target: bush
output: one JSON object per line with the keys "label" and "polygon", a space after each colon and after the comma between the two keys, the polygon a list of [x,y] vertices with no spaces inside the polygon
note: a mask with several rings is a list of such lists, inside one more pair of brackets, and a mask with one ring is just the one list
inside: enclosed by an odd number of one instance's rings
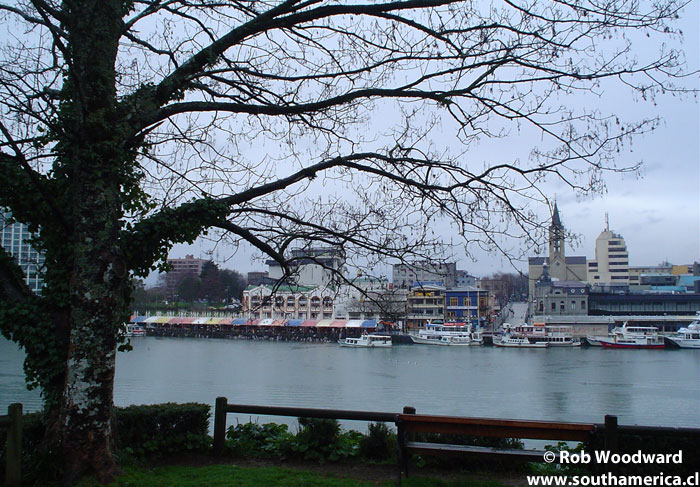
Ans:
{"label": "bush", "polygon": [[342,433],[338,420],[332,419],[304,418],[298,418],[300,429],[295,437],[289,452],[307,460],[318,460],[322,462],[326,460],[337,461],[358,455],[360,441],[363,435],[355,430]]}
{"label": "bush", "polygon": [[188,452],[199,452],[208,450],[211,444],[211,439],[208,435],[210,409],[209,405],[197,403],[189,403],[181,404],[168,403],[155,405],[131,406],[124,408],[115,408],[115,443],[118,450],[123,450],[138,457],[159,456]]}
{"label": "bush", "polygon": [[294,436],[288,430],[287,425],[283,424],[268,423],[261,425],[252,422],[241,424],[228,428],[226,435],[226,447],[236,456],[246,458],[277,457],[284,460],[288,453],[294,440]]}
{"label": "bush", "polygon": [[388,426],[384,423],[370,423],[368,426],[368,434],[361,439],[359,447],[361,456],[370,460],[383,461],[391,459],[395,456],[396,448],[396,436]]}
{"label": "bush", "polygon": [[[211,439],[208,435],[210,405],[196,403],[178,404],[169,403],[157,405],[134,406],[114,409],[114,434],[116,454],[121,457],[132,455],[139,458],[205,451],[210,447]],[[45,427],[42,412],[23,414],[23,457],[22,462],[25,479],[40,484],[53,480],[59,475],[60,462],[56,453],[41,448]],[[4,478],[7,430],[3,428],[0,431],[0,478]]]}

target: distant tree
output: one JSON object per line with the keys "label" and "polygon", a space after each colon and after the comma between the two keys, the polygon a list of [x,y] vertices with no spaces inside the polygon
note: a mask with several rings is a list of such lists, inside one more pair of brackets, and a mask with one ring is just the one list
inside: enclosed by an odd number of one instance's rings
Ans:
{"label": "distant tree", "polygon": [[233,298],[241,300],[243,292],[247,286],[247,278],[238,271],[229,269],[221,269],[220,274],[222,285],[228,298]]}
{"label": "distant tree", "polygon": [[225,291],[220,271],[216,263],[209,261],[204,263],[199,277],[200,281],[200,288],[199,295],[200,299],[205,299],[209,302],[221,302],[225,297]]}
{"label": "distant tree", "polygon": [[191,274],[186,274],[180,281],[177,286],[178,300],[186,302],[193,302],[196,300],[201,298],[202,292],[201,290],[202,286],[200,278]]}
{"label": "distant tree", "polygon": [[[656,118],[632,122],[570,102],[572,96],[597,95],[615,83],[647,99],[675,89],[671,82],[680,74],[683,60],[678,51],[662,48],[684,3],[672,0],[638,1],[516,0],[501,3],[460,0],[417,0],[368,2],[273,0],[251,2],[190,0],[0,0],[4,31],[0,43],[0,204],[37,234],[33,243],[46,257],[43,295],[35,297],[24,285],[17,264],[0,250],[0,326],[4,335],[24,347],[28,382],[41,387],[49,426],[45,443],[59,453],[67,485],[88,471],[107,481],[119,471],[112,453],[112,417],[116,348],[130,307],[133,275],[144,276],[161,264],[174,244],[192,241],[214,228],[235,245],[247,242],[289,271],[292,250],[303,245],[333,245],[370,269],[385,259],[423,260],[441,251],[443,238],[435,223],[458,229],[467,247],[498,249],[500,234],[531,244],[542,227],[533,204],[544,203],[540,184],[549,175],[582,192],[602,190],[602,170],[636,170],[625,163],[614,169],[616,152],[630,136],[653,129]],[[483,161],[470,156],[469,146],[483,138],[505,136],[523,130],[539,142],[530,159],[498,157]],[[629,35],[644,44],[635,51]],[[450,150],[443,141],[462,144]]]}

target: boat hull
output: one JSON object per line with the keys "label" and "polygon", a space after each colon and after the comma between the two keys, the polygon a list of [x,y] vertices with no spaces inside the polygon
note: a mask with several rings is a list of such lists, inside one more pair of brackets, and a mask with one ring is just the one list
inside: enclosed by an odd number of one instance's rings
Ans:
{"label": "boat hull", "polygon": [[338,342],[341,347],[352,348],[389,348],[392,346],[391,343],[387,344],[358,344],[346,343],[342,341]]}
{"label": "boat hull", "polygon": [[674,347],[685,349],[700,349],[700,340],[692,339],[687,339],[672,337],[664,337],[668,344],[669,343]]}
{"label": "boat hull", "polygon": [[628,343],[618,343],[605,341],[601,340],[601,346],[605,349],[664,349],[665,347],[664,343],[656,344],[650,344]]}

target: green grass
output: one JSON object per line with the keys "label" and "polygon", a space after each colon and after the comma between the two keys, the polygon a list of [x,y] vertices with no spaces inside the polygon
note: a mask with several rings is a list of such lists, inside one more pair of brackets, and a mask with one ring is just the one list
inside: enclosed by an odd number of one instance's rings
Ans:
{"label": "green grass", "polygon": [[[140,467],[125,467],[123,476],[111,485],[115,487],[164,487],[168,486],[187,487],[341,487],[366,487],[374,486],[389,487],[395,485],[394,479],[377,482],[348,477],[344,478],[307,471],[274,467],[242,467],[226,465],[214,465],[197,467],[185,466],[166,466],[149,469]],[[403,487],[505,487],[503,483],[491,480],[477,480],[466,478],[458,478],[447,480],[422,477],[409,477],[402,482]],[[93,480],[86,480],[79,483],[77,487],[95,487],[99,485]]]}

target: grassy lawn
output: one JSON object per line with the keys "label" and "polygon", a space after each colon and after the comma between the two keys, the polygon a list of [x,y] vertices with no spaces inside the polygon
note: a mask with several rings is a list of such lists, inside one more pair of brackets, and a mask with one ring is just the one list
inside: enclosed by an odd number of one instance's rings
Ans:
{"label": "grassy lawn", "polygon": [[[126,467],[124,476],[120,477],[112,486],[128,486],[163,487],[167,486],[190,487],[223,487],[227,486],[244,487],[338,487],[391,486],[395,485],[395,480],[365,480],[354,477],[345,477],[295,469],[289,469],[277,467],[243,467],[227,465],[212,465],[210,466],[166,466],[149,469],[141,467]],[[440,479],[424,477],[410,477],[401,482],[404,487],[504,487],[508,485],[497,481],[458,477],[451,479]],[[82,481],[77,487],[95,487],[99,485],[93,481]]]}

